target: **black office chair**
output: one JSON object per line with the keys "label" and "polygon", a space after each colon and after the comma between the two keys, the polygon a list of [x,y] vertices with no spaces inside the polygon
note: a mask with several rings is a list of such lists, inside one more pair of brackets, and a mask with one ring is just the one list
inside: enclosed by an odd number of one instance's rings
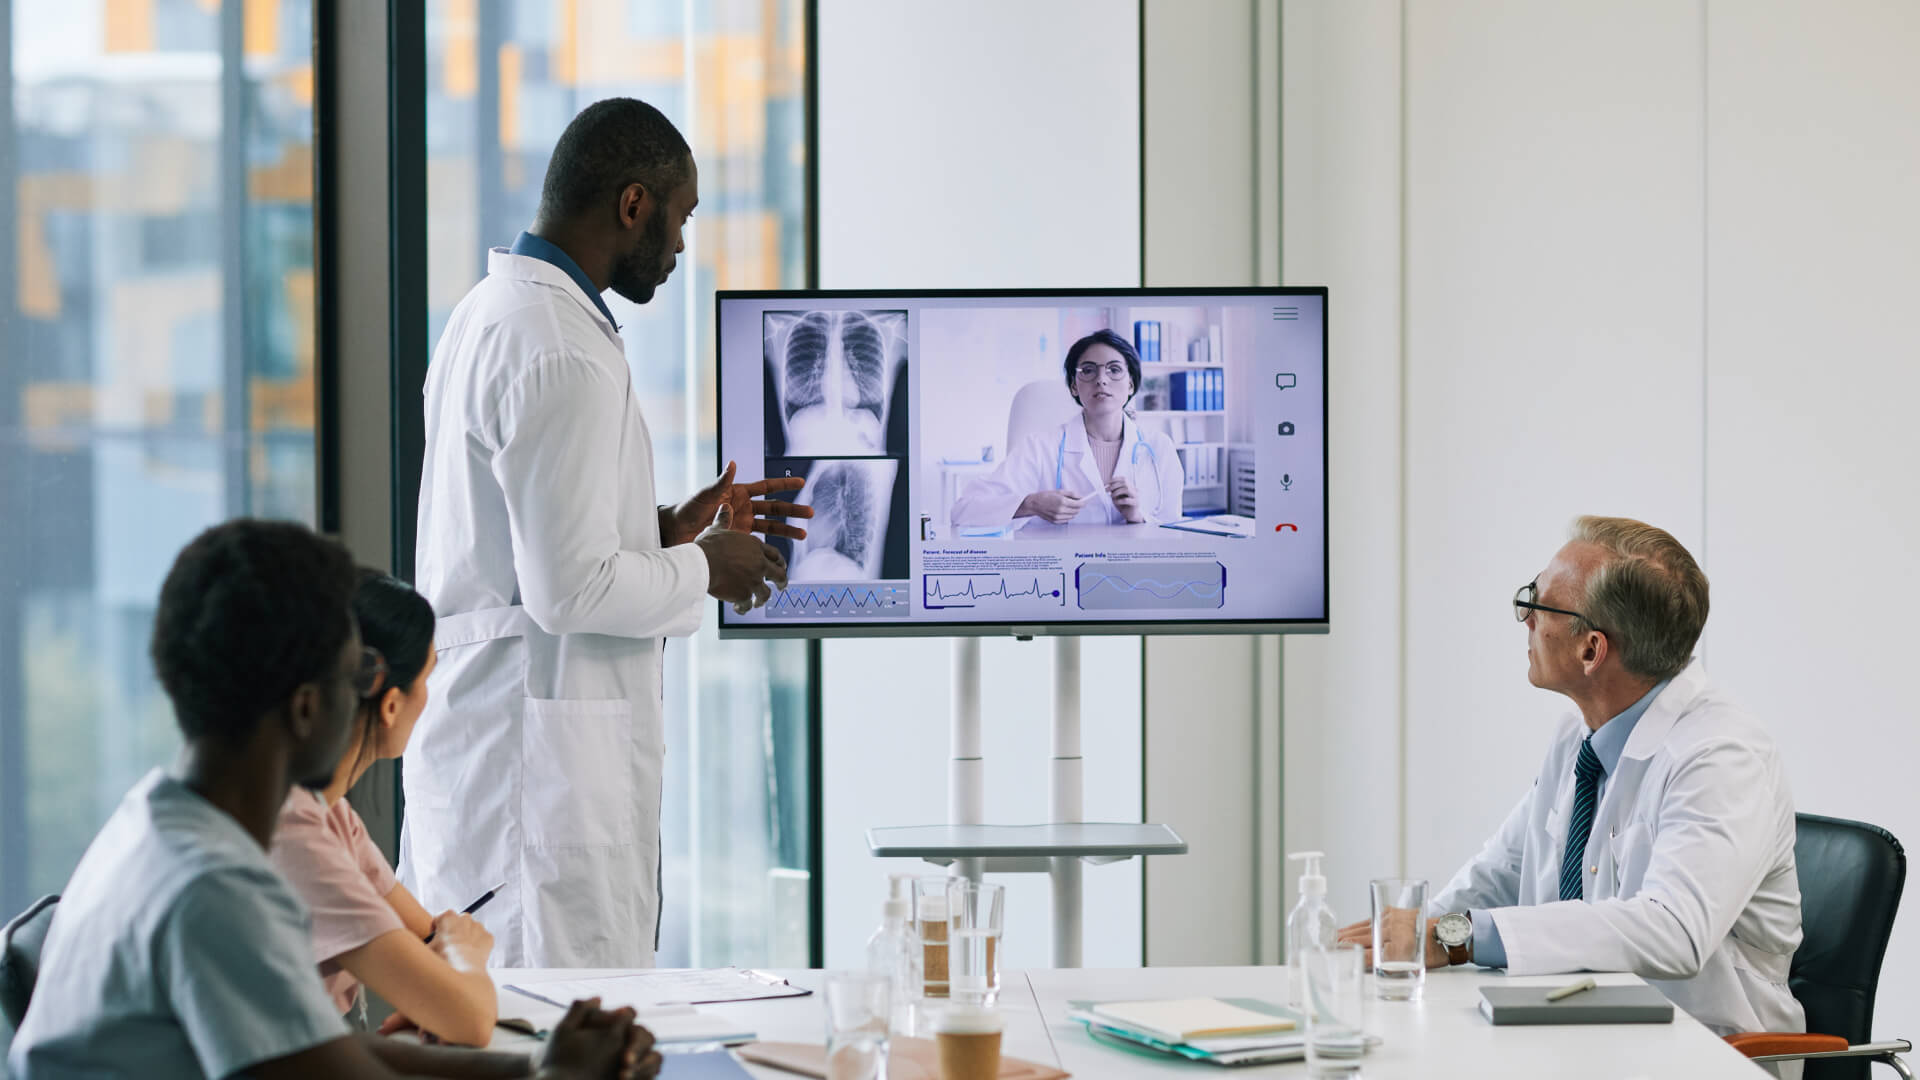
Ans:
{"label": "black office chair", "polygon": [[5,1053],[26,1012],[38,974],[41,953],[59,896],[49,895],[39,899],[0,929],[0,1062],[4,1062]]}
{"label": "black office chair", "polygon": [[1866,1080],[1872,1061],[1881,1061],[1909,1080],[1914,1076],[1899,1055],[1913,1049],[1906,1039],[1870,1043],[1874,1000],[1885,951],[1904,884],[1906,861],[1901,844],[1887,831],[1866,823],[1799,813],[1795,849],[1802,903],[1803,940],[1791,962],[1789,984],[1806,1013],[1807,1034],[1749,1033],[1727,1037],[1729,1042],[1754,1061],[1806,1061],[1803,1080]]}

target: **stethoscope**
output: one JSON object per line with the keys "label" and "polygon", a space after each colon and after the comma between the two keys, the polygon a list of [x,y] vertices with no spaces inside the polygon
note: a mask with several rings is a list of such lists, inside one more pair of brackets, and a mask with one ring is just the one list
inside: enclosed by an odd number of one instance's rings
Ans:
{"label": "stethoscope", "polygon": [[[1158,478],[1158,468],[1157,454],[1151,445],[1145,442],[1138,425],[1134,424],[1135,439],[1130,456],[1130,466],[1136,484],[1139,476],[1137,467],[1141,451],[1145,450],[1152,466],[1150,471],[1154,477],[1156,489],[1153,517],[1160,516],[1164,491]],[[1055,490],[1064,490],[1064,455],[1069,429],[1064,425],[1056,457],[1056,477]]]}

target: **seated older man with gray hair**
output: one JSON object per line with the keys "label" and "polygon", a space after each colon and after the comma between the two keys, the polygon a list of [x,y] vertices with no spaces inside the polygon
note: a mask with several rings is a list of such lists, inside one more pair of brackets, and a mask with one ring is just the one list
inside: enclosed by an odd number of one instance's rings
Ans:
{"label": "seated older man with gray hair", "polygon": [[[1664,530],[1623,518],[1581,517],[1569,541],[1514,598],[1515,615],[1528,629],[1529,681],[1564,695],[1578,708],[1560,721],[1540,772],[1499,829],[1433,900],[1426,952],[1429,966],[1471,962],[1521,975],[1593,970],[1634,972],[1718,1034],[1805,1031],[1804,1012],[1788,988],[1789,963],[1801,939],[1800,899],[1794,857],[1795,815],[1782,763],[1769,733],[1709,677],[1692,655],[1708,614],[1708,581],[1688,551]],[[1366,941],[1366,922],[1342,931],[1346,940]]]}

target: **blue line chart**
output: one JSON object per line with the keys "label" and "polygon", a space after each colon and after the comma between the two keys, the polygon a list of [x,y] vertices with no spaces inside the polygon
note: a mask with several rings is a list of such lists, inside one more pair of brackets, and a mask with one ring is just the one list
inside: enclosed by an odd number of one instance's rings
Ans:
{"label": "blue line chart", "polygon": [[904,618],[910,615],[910,595],[905,584],[872,583],[796,585],[775,593],[764,609],[768,618],[864,617],[869,618]]}
{"label": "blue line chart", "polygon": [[1076,596],[1082,610],[1192,610],[1223,608],[1226,584],[1224,567],[1220,562],[1140,561],[1104,561],[1082,563],[1075,571]]}
{"label": "blue line chart", "polygon": [[989,610],[1028,610],[1038,607],[1065,607],[1065,574],[1059,572],[1004,575],[997,573],[962,574],[926,574],[922,583],[922,606],[929,610],[985,608]]}

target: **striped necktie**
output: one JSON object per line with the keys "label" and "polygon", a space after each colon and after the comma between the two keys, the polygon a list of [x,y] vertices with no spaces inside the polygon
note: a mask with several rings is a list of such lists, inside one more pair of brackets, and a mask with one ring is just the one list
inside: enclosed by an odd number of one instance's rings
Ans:
{"label": "striped necktie", "polygon": [[1596,810],[1598,782],[1603,770],[1589,737],[1581,743],[1575,766],[1576,788],[1563,859],[1559,892],[1561,900],[1583,900],[1583,864]]}

